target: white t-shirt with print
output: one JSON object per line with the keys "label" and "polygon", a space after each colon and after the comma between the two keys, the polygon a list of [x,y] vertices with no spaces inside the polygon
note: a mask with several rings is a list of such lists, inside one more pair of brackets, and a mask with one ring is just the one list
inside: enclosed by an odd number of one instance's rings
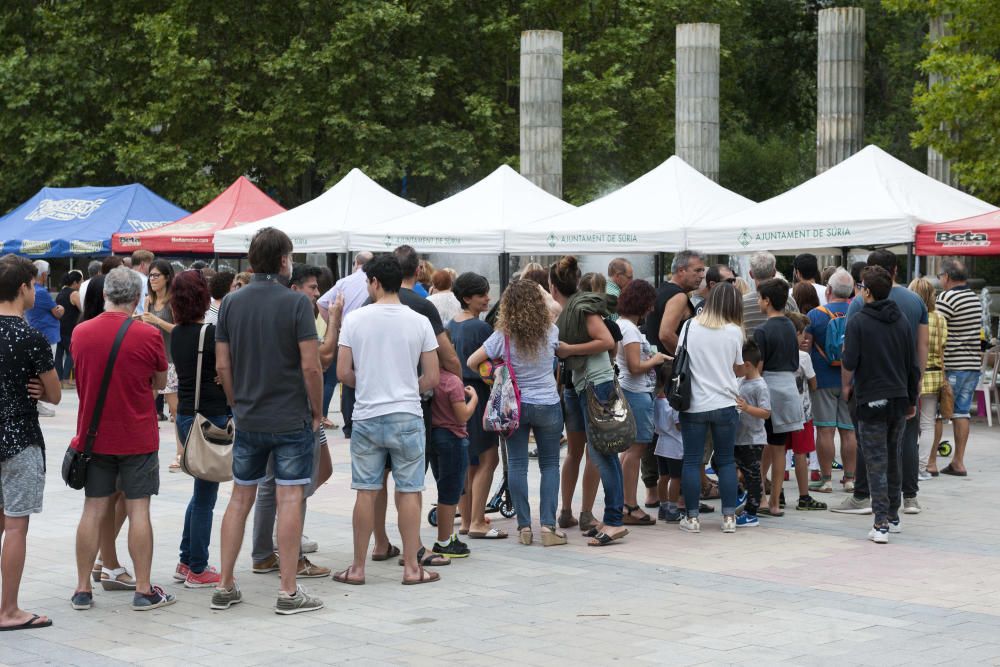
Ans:
{"label": "white t-shirt with print", "polygon": [[812,419],[811,406],[811,400],[808,381],[816,376],[810,354],[799,350],[799,368],[795,373],[796,385],[801,397],[804,415],[804,420],[808,421]]}

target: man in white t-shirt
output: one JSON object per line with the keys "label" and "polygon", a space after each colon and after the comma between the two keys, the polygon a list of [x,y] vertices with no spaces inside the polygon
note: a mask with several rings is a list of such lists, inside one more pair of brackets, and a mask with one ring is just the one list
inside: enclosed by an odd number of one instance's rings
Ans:
{"label": "man in white t-shirt", "polygon": [[420,395],[437,386],[439,378],[438,343],[428,319],[401,303],[398,295],[402,280],[402,270],[395,256],[385,254],[364,266],[372,305],[354,311],[345,318],[340,335],[337,373],[339,381],[356,390],[351,439],[352,487],[357,493],[354,515],[354,559],[351,567],[333,575],[336,581],[355,585],[364,584],[366,560],[374,526],[376,496],[382,488],[387,459],[390,463],[395,483],[399,530],[403,541],[404,585],[430,583],[441,578],[438,574],[425,571],[418,561],[420,542],[419,529],[424,478],[425,430]]}
{"label": "man in white t-shirt", "polygon": [[824,306],[827,304],[826,287],[818,282],[820,275],[817,257],[810,253],[803,253],[796,256],[793,261],[794,273],[795,282],[805,282],[811,284],[816,291],[820,306]]}

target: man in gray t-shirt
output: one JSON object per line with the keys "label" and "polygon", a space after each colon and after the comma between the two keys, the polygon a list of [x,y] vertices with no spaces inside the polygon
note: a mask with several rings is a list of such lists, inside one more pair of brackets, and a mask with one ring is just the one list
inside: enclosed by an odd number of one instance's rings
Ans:
{"label": "man in gray t-shirt", "polygon": [[323,384],[312,305],[307,295],[287,289],[283,283],[290,278],[292,266],[292,242],[286,234],[270,226],[257,232],[249,247],[249,259],[255,275],[249,285],[223,299],[216,330],[217,371],[235,417],[236,435],[233,447],[233,491],[222,525],[220,580],[212,598],[211,609],[226,609],[243,599],[232,575],[245,531],[246,520],[255,498],[258,484],[266,478],[268,462],[273,456],[274,476],[277,485],[279,566],[281,582],[275,612],[283,615],[322,609],[323,602],[296,585],[302,526],[303,489],[311,480],[314,464],[314,433],[321,425]]}

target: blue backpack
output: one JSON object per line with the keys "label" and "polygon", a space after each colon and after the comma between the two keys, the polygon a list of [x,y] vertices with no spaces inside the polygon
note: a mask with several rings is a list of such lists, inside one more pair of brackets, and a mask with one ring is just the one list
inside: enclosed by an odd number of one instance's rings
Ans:
{"label": "blue backpack", "polygon": [[847,321],[846,313],[833,312],[825,307],[821,306],[817,308],[831,319],[827,326],[823,346],[819,351],[831,366],[840,367],[842,362],[844,340],[846,331]]}

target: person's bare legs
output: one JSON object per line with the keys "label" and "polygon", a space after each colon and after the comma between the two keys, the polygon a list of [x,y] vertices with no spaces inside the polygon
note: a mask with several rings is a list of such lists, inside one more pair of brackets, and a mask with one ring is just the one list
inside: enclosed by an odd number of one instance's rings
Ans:
{"label": "person's bare legs", "polygon": [[92,592],[91,572],[98,550],[100,538],[100,527],[105,514],[111,507],[111,496],[102,498],[85,498],[81,517],[76,534],[76,554],[78,577],[76,592]]}
{"label": "person's bare legs", "polygon": [[572,503],[579,475],[580,464],[583,459],[586,446],[586,437],[584,432],[567,431],[567,452],[562,468],[561,477],[562,511],[572,511]]}
{"label": "person's bare legs", "polygon": [[388,553],[390,543],[386,528],[387,502],[387,486],[390,471],[387,468],[384,472],[382,481],[383,485],[381,489],[376,492],[373,504],[373,521],[374,543],[373,553],[382,554]]}
{"label": "person's bare legs", "polygon": [[404,573],[404,581],[420,580],[422,576],[422,568],[417,560],[417,553],[420,548],[420,540],[419,527],[422,502],[422,492],[405,493],[396,491],[395,498],[398,515],[398,524],[403,543]]}
{"label": "person's bare legs", "polygon": [[[18,608],[18,594],[26,557],[26,539],[30,516],[16,517],[6,517],[0,510],[0,540],[2,544],[0,551],[0,626],[14,626],[22,624],[30,620],[33,614]],[[50,620],[45,616],[41,616],[35,621],[36,625]]]}
{"label": "person's bare legs", "polygon": [[594,463],[590,460],[590,456],[588,451],[586,458],[583,477],[582,492],[581,511],[592,512],[596,499],[598,488],[600,484],[600,472]]}
{"label": "person's bare legs", "polygon": [[[835,455],[835,437],[836,427],[817,427],[816,434],[816,449],[821,475],[824,480],[832,478],[832,466]],[[842,458],[843,456],[843,435],[841,436],[842,446]],[[844,463],[846,473],[846,460]]]}
{"label": "person's bare legs", "polygon": [[[647,444],[641,444],[635,443],[622,454],[622,464],[624,491],[624,504],[632,506],[638,506],[637,497],[637,487],[639,478],[641,461],[647,447]],[[640,516],[646,514],[640,510]]]}
{"label": "person's bare legs", "polygon": [[[488,501],[495,470],[499,462],[498,447],[490,447],[479,453],[479,465],[472,486],[470,532],[486,532],[490,529],[485,516],[485,506]],[[439,513],[439,526],[441,521]],[[417,538],[419,542],[419,532]]]}
{"label": "person's bare legs", "polygon": [[780,510],[780,496],[784,480],[785,466],[785,445],[767,445],[767,450],[770,454],[771,486],[771,493],[768,499],[768,506],[772,514],[777,514]]}
{"label": "person's bare legs", "polygon": [[854,430],[848,429],[839,429],[840,441],[841,462],[843,466],[844,477],[852,478],[855,476],[857,460],[857,439]]}
{"label": "person's bare legs", "polygon": [[970,418],[957,418],[952,421],[955,441],[951,465],[952,469],[958,472],[966,471],[966,467],[964,461],[964,457],[970,431]]}
{"label": "person's bare legs", "polygon": [[795,475],[798,488],[798,492],[800,497],[809,495],[809,479],[808,454],[794,454],[794,463]]}
{"label": "person's bare legs", "polygon": [[437,505],[437,539],[440,543],[449,541],[454,531],[454,522],[457,505],[446,505],[439,502]]}
{"label": "person's bare legs", "polygon": [[936,460],[938,448],[941,442],[943,435],[943,420],[939,419],[936,419],[934,425],[934,439],[929,454],[927,468],[928,472],[938,472],[937,464]]}
{"label": "person's bare legs", "polygon": [[[348,581],[363,581],[365,577],[365,571],[368,548],[372,538],[373,530],[377,531],[379,525],[378,516],[378,503],[380,498],[386,498],[386,489],[384,484],[380,490],[357,490],[352,519],[353,537],[353,560],[348,569],[334,576],[339,577],[343,575]],[[382,533],[385,533],[384,522],[384,515],[385,509],[383,505]],[[376,548],[374,553],[379,553],[376,537]]]}
{"label": "person's bare legs", "polygon": [[[220,532],[220,548],[221,556],[219,589],[230,590],[234,584],[234,568],[242,544],[247,518],[255,502],[257,491],[257,484],[243,485],[233,483],[231,496],[222,521]],[[291,561],[297,565],[298,549]]]}
{"label": "person's bare legs", "polygon": [[102,562],[102,566],[113,570],[121,567],[117,552],[116,542],[127,517],[124,495],[120,490],[112,495],[101,521],[99,544],[99,549],[97,559]]}
{"label": "person's bare legs", "polygon": [[660,475],[658,478],[658,483],[656,488],[658,499],[661,503],[667,502],[669,498],[670,478],[668,475]]}
{"label": "person's bare legs", "polygon": [[295,594],[297,587],[296,578],[301,547],[302,529],[303,484],[289,485],[278,482],[276,486],[277,498],[278,547],[280,579],[280,591],[290,595]]}
{"label": "person's bare legs", "polygon": [[136,593],[151,594],[151,570],[153,551],[153,532],[149,513],[150,501],[149,497],[131,500],[126,499],[125,504],[129,522],[128,537],[128,547],[135,571]]}

